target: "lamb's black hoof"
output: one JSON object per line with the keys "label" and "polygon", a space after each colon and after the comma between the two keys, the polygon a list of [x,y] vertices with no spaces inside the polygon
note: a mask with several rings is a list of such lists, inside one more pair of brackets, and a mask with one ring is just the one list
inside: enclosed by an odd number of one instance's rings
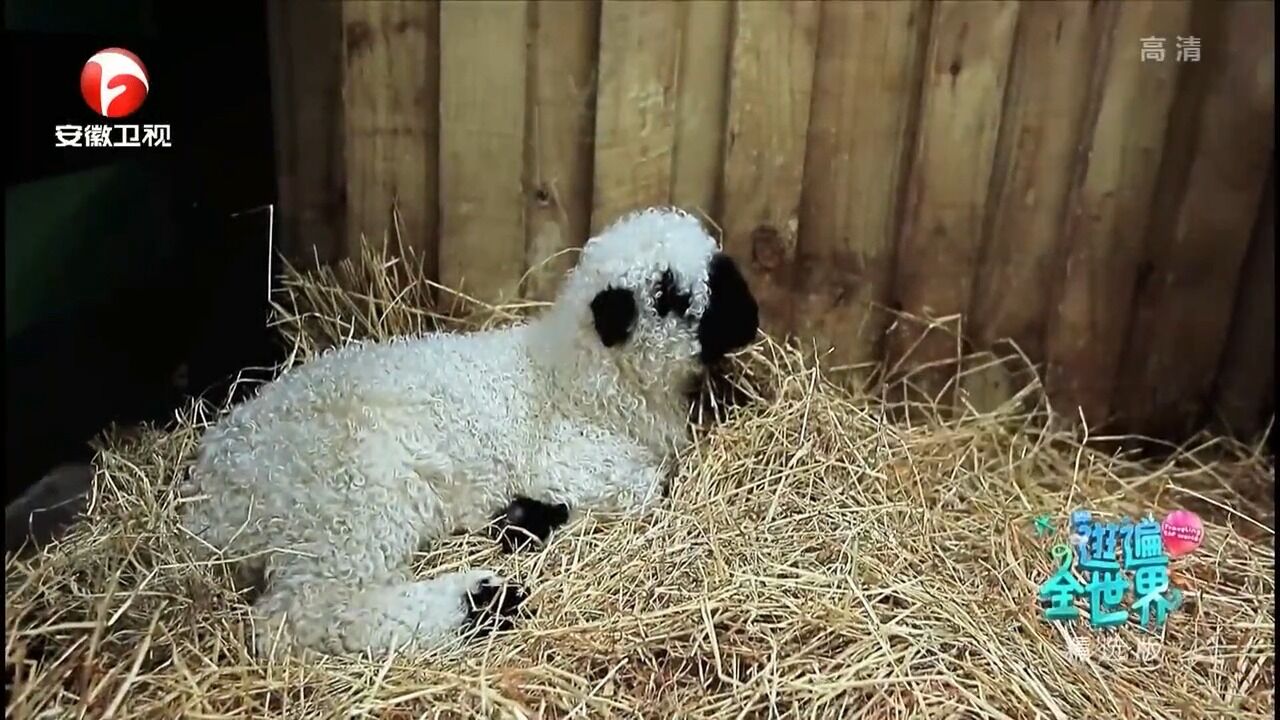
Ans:
{"label": "lamb's black hoof", "polygon": [[568,505],[562,504],[549,504],[518,495],[505,509],[494,516],[491,526],[491,533],[500,544],[504,551],[510,553],[536,546],[545,543],[553,531],[567,522],[569,515]]}
{"label": "lamb's black hoof", "polygon": [[474,637],[484,637],[495,631],[505,631],[514,628],[516,616],[529,613],[524,604],[527,598],[525,591],[516,584],[495,579],[487,579],[480,582],[468,592],[465,599],[466,621],[465,634]]}

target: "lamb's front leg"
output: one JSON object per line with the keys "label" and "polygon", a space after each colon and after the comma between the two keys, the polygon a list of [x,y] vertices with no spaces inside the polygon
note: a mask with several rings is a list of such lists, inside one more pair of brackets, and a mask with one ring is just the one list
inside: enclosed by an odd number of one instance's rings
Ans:
{"label": "lamb's front leg", "polygon": [[596,442],[574,441],[558,444],[535,476],[517,485],[517,492],[509,504],[492,517],[491,533],[508,553],[540,546],[576,512],[589,511],[614,512],[631,515],[644,513],[658,505],[667,494],[665,478],[658,464],[642,450],[629,443],[609,438],[596,438]]}
{"label": "lamb's front leg", "polygon": [[524,496],[517,496],[502,510],[492,518],[490,535],[499,542],[504,551],[510,553],[539,546],[545,543],[553,532],[569,520],[569,507],[563,503],[550,504]]}

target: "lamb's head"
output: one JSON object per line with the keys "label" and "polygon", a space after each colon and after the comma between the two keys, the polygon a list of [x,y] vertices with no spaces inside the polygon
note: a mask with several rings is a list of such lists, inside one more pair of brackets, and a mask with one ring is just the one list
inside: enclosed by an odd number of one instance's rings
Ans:
{"label": "lamb's head", "polygon": [[558,310],[572,314],[575,327],[611,361],[639,376],[668,384],[695,376],[730,353],[751,344],[758,330],[758,310],[756,301],[733,259],[722,252],[697,218],[678,209],[656,208],[630,213],[588,241],[557,302]]}

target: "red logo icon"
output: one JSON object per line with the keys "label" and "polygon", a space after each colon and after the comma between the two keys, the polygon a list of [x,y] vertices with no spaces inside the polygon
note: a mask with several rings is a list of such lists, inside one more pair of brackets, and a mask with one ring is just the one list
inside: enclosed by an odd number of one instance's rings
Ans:
{"label": "red logo icon", "polygon": [[1199,547],[1204,537],[1204,532],[1201,520],[1195,513],[1185,510],[1177,510],[1170,513],[1162,523],[1161,532],[1166,552],[1172,557],[1180,557],[1189,554]]}
{"label": "red logo icon", "polygon": [[136,55],[121,48],[107,48],[93,55],[86,63],[82,71],[80,83],[83,98],[93,111],[107,118],[121,118],[129,116],[141,107],[149,91],[149,80],[146,69]]}

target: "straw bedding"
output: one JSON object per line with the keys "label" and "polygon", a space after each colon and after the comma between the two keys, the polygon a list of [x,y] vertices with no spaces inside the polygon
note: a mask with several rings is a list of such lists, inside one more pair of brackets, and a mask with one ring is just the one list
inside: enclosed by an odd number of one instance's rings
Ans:
{"label": "straw bedding", "polygon": [[[459,537],[416,560],[422,576],[473,565],[493,567],[527,583],[536,615],[516,630],[424,659],[377,662],[328,658],[260,666],[245,652],[246,608],[220,565],[194,566],[177,549],[173,487],[216,407],[194,403],[168,426],[113,433],[102,441],[90,518],[59,544],[6,566],[6,653],[9,717],[565,717],[732,718],[755,717],[1272,717],[1274,710],[1274,466],[1252,448],[1214,438],[1147,462],[1050,427],[1041,401],[998,412],[952,415],[890,403],[877,393],[849,391],[805,352],[766,341],[739,359],[741,388],[757,401],[702,429],[695,449],[684,461],[668,509],[643,520],[602,519],[568,527],[541,553],[505,556],[483,538]],[[1186,596],[1153,648],[1132,625],[1104,642],[1081,627],[1056,628],[1041,620],[1034,596],[1053,566],[1048,547],[1064,540],[1066,512],[1076,507],[1135,516],[1190,507],[1205,520],[1206,540],[1199,553],[1173,562],[1174,581]],[[297,359],[345,338],[503,322],[530,307],[484,308],[368,255],[334,273],[290,273],[278,325]],[[1053,539],[1034,535],[1031,519],[1053,512],[1059,530]]]}

